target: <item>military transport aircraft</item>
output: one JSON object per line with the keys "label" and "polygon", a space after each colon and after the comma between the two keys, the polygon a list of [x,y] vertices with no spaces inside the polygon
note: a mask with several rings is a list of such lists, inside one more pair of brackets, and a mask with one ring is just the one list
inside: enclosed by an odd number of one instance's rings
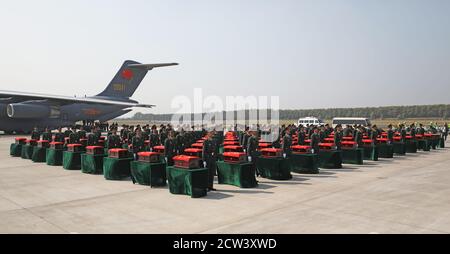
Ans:
{"label": "military transport aircraft", "polygon": [[137,107],[150,108],[155,105],[140,104],[136,101],[129,99],[133,94],[147,73],[154,68],[167,66],[178,65],[177,63],[147,64],[143,64],[129,60],[124,62],[120,69],[105,90],[96,96],[78,98],[80,97],[60,96],[42,94],[21,92],[5,91],[0,90],[0,130],[4,131],[6,134],[27,132],[31,131],[35,126],[41,129],[48,127],[50,128],[65,127],[73,125],[78,121],[85,120],[104,122],[130,112],[132,107]]}

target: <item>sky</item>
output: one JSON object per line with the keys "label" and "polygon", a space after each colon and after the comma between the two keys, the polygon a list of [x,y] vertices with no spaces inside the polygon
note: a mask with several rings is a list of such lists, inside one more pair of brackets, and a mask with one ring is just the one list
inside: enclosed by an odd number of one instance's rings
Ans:
{"label": "sky", "polygon": [[179,66],[154,69],[146,77],[132,98],[142,103],[157,104],[157,108],[134,110],[146,113],[172,113],[176,111],[171,105],[172,100],[181,94],[193,98],[194,88],[202,88],[204,96],[279,96],[280,109],[300,109],[450,103],[450,1],[384,0],[304,0],[252,0],[240,1],[198,0],[184,1],[180,0],[74,1],[8,1],[0,0],[0,90],[8,90],[46,93],[73,96],[96,95],[105,88],[125,60],[130,59],[145,63],[178,62]]}

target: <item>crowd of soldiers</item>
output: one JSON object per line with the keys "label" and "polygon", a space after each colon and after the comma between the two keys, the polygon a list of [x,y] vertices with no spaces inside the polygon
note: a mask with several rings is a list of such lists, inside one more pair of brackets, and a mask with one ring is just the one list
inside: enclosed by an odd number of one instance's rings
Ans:
{"label": "crowd of soldiers", "polygon": [[[82,139],[86,140],[86,146],[99,146],[103,131],[107,131],[105,148],[110,149],[127,147],[134,157],[138,160],[138,153],[144,151],[152,151],[155,146],[164,146],[164,156],[168,166],[174,165],[173,157],[181,154],[199,139],[206,137],[203,145],[202,156],[203,166],[209,170],[209,190],[213,190],[213,180],[216,173],[216,163],[219,153],[220,135],[223,139],[223,132],[207,131],[203,128],[199,131],[175,130],[170,124],[157,126],[148,124],[141,126],[122,125],[119,132],[119,125],[115,123],[109,124],[91,123],[84,125],[71,127],[64,131],[59,127],[54,135],[48,128],[42,133],[35,129],[30,137],[35,140],[46,140],[74,144],[79,143]],[[310,140],[311,153],[319,153],[319,144],[333,133],[334,142],[337,149],[341,149],[341,144],[343,137],[352,137],[358,146],[363,146],[362,140],[365,136],[375,141],[385,131],[389,142],[393,142],[395,132],[400,133],[401,139],[405,140],[407,135],[415,136],[416,134],[433,133],[441,133],[446,140],[448,133],[448,125],[438,128],[431,124],[426,128],[421,124],[413,124],[406,126],[406,124],[400,124],[396,127],[390,125],[384,130],[375,125],[363,126],[359,125],[345,126],[338,125],[333,129],[329,124],[319,126],[309,125],[305,126],[301,125],[282,125],[279,129],[280,134],[270,143],[273,148],[281,148],[285,157],[290,157],[292,145],[306,145],[306,140]],[[247,156],[248,160],[253,166],[258,177],[260,175],[255,165],[259,155],[258,148],[262,132],[259,127],[252,131],[247,125],[244,130],[239,132],[238,137],[239,142]],[[293,135],[297,135],[297,143],[293,144]]]}
{"label": "crowd of soldiers", "polygon": [[[328,124],[317,126],[311,125],[305,126],[301,125],[297,126],[293,125],[285,126],[283,125],[280,129],[281,134],[279,139],[271,144],[275,147],[283,148],[283,152],[287,157],[291,152],[291,145],[304,145],[306,144],[305,140],[309,139],[313,154],[319,152],[319,144],[323,142],[325,138],[329,137],[333,133],[334,142],[338,150],[340,150],[343,137],[352,137],[357,146],[363,146],[363,137],[367,137],[375,141],[380,137],[383,132],[387,132],[387,138],[389,143],[393,143],[395,133],[399,133],[401,138],[400,141],[405,142],[407,134],[413,137],[416,135],[422,135],[426,133],[439,134],[446,140],[448,135],[448,124],[446,123],[441,127],[437,127],[431,123],[427,128],[422,124],[413,123],[409,125],[402,123],[395,127],[391,124],[387,125],[387,129],[380,128],[376,125],[370,125],[366,126],[358,125],[349,125],[345,126],[337,125],[334,129]],[[297,135],[298,139],[298,144],[292,144],[292,135]],[[284,142],[279,142],[281,138]]]}

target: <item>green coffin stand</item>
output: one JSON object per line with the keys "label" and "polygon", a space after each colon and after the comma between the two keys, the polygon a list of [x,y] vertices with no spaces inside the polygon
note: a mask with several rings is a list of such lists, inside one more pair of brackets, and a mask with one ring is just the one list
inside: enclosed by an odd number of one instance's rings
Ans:
{"label": "green coffin stand", "polygon": [[292,176],[290,170],[290,164],[289,159],[281,158],[270,158],[264,157],[260,156],[262,157],[257,158],[256,163],[257,168],[262,177],[274,180],[287,180],[292,179]]}
{"label": "green coffin stand", "polygon": [[417,153],[417,141],[415,140],[410,140],[406,142],[406,153]]}
{"label": "green coffin stand", "polygon": [[51,148],[47,148],[49,149],[46,149],[46,164],[52,166],[62,166],[63,164],[63,154],[64,150],[62,149],[56,150]]}
{"label": "green coffin stand", "polygon": [[81,157],[81,170],[83,173],[90,174],[103,174],[103,158],[106,156],[103,154],[98,155],[88,154],[82,154]]}
{"label": "green coffin stand", "polygon": [[406,155],[406,144],[402,142],[395,142],[393,143],[394,149],[394,153],[397,155]]}
{"label": "green coffin stand", "polygon": [[85,152],[74,152],[64,151],[63,154],[63,168],[67,170],[80,170],[81,168],[81,155]]}
{"label": "green coffin stand", "polygon": [[378,157],[381,158],[393,158],[394,156],[394,149],[392,144],[379,144],[377,145],[378,151]]}
{"label": "green coffin stand", "polygon": [[319,172],[319,155],[315,154],[291,154],[289,160],[290,158],[290,167],[292,172],[294,172],[304,174],[318,174]]}
{"label": "green coffin stand", "polygon": [[426,140],[419,140],[418,143],[418,149],[425,151],[430,151],[431,145],[430,141],[425,139]]}
{"label": "green coffin stand", "polygon": [[379,155],[379,151],[377,146],[365,146],[363,147],[364,151],[364,159],[367,160],[378,161]]}
{"label": "green coffin stand", "polygon": [[46,161],[46,148],[39,147],[35,146],[36,147],[33,147],[32,161],[35,162],[41,163],[45,163]]}
{"label": "green coffin stand", "polygon": [[21,157],[22,151],[22,146],[23,146],[22,144],[18,144],[12,143],[10,146],[10,155],[14,157]]}
{"label": "green coffin stand", "polygon": [[445,148],[445,139],[443,138],[440,139],[439,148]]}
{"label": "green coffin stand", "polygon": [[354,149],[342,149],[342,157],[343,163],[348,164],[352,164],[363,165],[364,151],[364,149],[362,148],[358,148]]}
{"label": "green coffin stand", "polygon": [[31,159],[33,154],[33,146],[27,145],[22,145],[21,156],[22,159]]}
{"label": "green coffin stand", "polygon": [[152,163],[137,161],[131,161],[131,176],[133,183],[137,182],[138,184],[143,185],[152,186],[150,187],[157,186],[166,186],[166,163]]}
{"label": "green coffin stand", "polygon": [[320,151],[319,152],[319,167],[321,168],[334,169],[338,169],[342,168],[342,151],[336,150],[324,151],[326,150],[322,150]]}
{"label": "green coffin stand", "polygon": [[116,158],[104,157],[103,162],[103,173],[106,180],[121,180],[126,178],[131,177],[131,172],[130,165],[132,160],[133,162],[133,158],[124,158],[120,159]]}
{"label": "green coffin stand", "polygon": [[169,186],[170,193],[175,194],[179,194],[188,195],[193,198],[197,198],[202,197],[207,195],[208,179],[208,168],[190,170],[173,167],[167,167],[167,175]]}
{"label": "green coffin stand", "polygon": [[255,169],[251,163],[244,163],[240,164],[234,163],[229,163],[222,161],[217,161],[218,175],[218,184],[226,184],[236,186],[242,188],[253,188],[258,186],[255,175]]}

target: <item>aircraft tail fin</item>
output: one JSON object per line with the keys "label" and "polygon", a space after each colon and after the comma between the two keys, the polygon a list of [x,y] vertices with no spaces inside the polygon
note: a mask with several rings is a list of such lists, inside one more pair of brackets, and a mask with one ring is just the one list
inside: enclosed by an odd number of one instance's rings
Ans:
{"label": "aircraft tail fin", "polygon": [[127,60],[123,64],[117,73],[109,84],[104,91],[97,95],[100,96],[113,97],[124,98],[130,98],[134,93],[148,72],[154,68],[167,66],[178,65],[177,63],[148,64],[142,64],[136,61]]}

